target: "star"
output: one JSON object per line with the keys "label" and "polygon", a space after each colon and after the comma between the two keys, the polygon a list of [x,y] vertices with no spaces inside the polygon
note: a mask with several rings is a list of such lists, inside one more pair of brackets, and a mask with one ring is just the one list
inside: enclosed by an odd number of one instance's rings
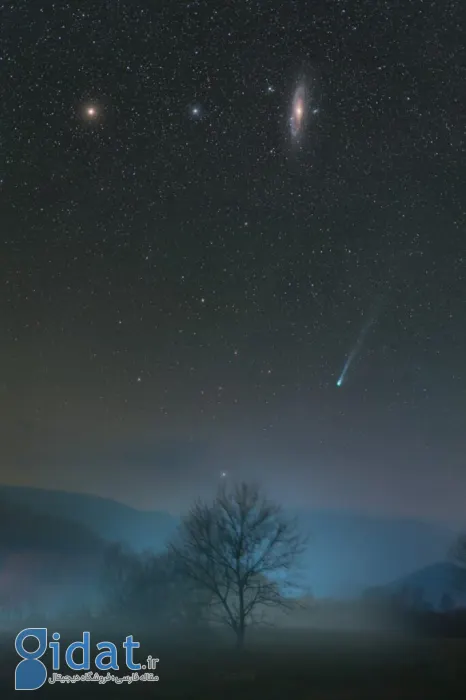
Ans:
{"label": "star", "polygon": [[190,106],[189,111],[191,119],[196,121],[202,119],[203,115],[203,110],[200,104],[197,103]]}
{"label": "star", "polygon": [[102,111],[98,104],[94,103],[88,103],[82,105],[80,109],[81,113],[81,117],[88,122],[92,122],[97,121],[100,117]]}

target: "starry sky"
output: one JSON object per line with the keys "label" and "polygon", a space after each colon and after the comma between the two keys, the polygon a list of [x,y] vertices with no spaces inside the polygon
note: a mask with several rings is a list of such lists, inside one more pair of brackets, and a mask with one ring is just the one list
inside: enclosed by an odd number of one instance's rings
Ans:
{"label": "starry sky", "polygon": [[[0,465],[3,482],[93,492],[146,508],[183,509],[193,497],[210,493],[222,478],[258,480],[287,505],[347,509],[457,521],[465,514],[466,336],[466,164],[465,3],[389,2],[380,0],[293,2],[238,0],[224,3],[132,0],[70,3],[20,0],[0,4],[0,282],[1,286]],[[336,384],[351,353],[351,362],[340,388]]]}

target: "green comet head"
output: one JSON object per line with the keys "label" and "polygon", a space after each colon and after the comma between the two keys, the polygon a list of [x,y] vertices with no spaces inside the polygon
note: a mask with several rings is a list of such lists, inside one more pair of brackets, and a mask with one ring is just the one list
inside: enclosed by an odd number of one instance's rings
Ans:
{"label": "green comet head", "polygon": [[341,377],[340,377],[337,382],[336,385],[337,387],[341,387],[343,382],[343,378]]}

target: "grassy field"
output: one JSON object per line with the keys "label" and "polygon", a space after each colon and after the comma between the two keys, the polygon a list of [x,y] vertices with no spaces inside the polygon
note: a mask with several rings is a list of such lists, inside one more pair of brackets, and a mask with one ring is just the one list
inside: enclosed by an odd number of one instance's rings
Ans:
{"label": "grassy field", "polygon": [[[222,642],[182,645],[140,637],[142,653],[159,657],[158,682],[127,685],[84,683],[73,685],[48,685],[34,692],[33,697],[88,697],[111,698],[125,696],[164,698],[187,698],[203,700],[237,698],[243,700],[275,699],[310,700],[363,700],[430,699],[449,700],[466,697],[466,640],[412,639],[371,634],[353,634],[283,631],[274,630],[251,639],[248,647],[241,656]],[[3,637],[0,670],[2,678],[0,698],[18,696],[13,690],[14,667],[18,660],[12,651],[13,638]]]}

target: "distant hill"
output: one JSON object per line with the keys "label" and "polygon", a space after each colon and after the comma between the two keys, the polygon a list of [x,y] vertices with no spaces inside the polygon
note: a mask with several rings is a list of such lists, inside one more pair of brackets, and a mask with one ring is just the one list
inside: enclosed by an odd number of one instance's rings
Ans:
{"label": "distant hill", "polygon": [[141,511],[112,500],[91,495],[43,489],[9,486],[0,486],[0,499],[5,499],[10,503],[31,508],[38,512],[65,518],[85,526],[107,541],[116,541],[124,543],[139,551],[147,549],[161,550],[176,528],[178,520],[167,513],[155,511]]}
{"label": "distant hill", "polygon": [[56,511],[37,507],[32,503],[22,503],[9,499],[4,493],[0,491],[0,552],[15,550],[31,549],[46,550],[76,556],[85,553],[99,552],[103,546],[103,541],[86,523],[70,520]]}
{"label": "distant hill", "polygon": [[5,611],[29,609],[56,610],[62,608],[71,609],[74,604],[85,605],[94,595],[96,578],[105,548],[105,542],[81,523],[69,521],[52,513],[42,513],[27,506],[9,502],[4,495],[0,497],[0,626],[4,620]]}
{"label": "distant hill", "polygon": [[466,607],[466,571],[451,563],[443,561],[424,567],[412,573],[393,582],[384,588],[385,591],[405,596],[413,603],[421,606],[426,605],[435,610],[448,609],[452,607]]}
{"label": "distant hill", "polygon": [[[301,511],[295,513],[302,527],[310,536],[309,550],[303,560],[299,577],[301,586],[317,597],[349,598],[358,596],[369,587],[383,585],[407,576],[413,571],[444,559],[455,537],[455,533],[441,525],[416,521],[372,517],[348,511]],[[149,549],[160,552],[177,528],[178,520],[167,513],[155,511],[140,511],[112,500],[88,495],[29,488],[2,486],[0,490],[0,497],[17,506],[31,507],[38,512],[70,520],[83,525],[107,541],[120,541],[138,550]]]}
{"label": "distant hill", "polygon": [[449,528],[440,524],[407,519],[380,518],[348,511],[305,511],[297,514],[303,529],[310,534],[309,548],[305,560],[308,581],[315,596],[322,597],[346,598],[359,596],[367,587],[383,585],[445,558],[457,534]]}

